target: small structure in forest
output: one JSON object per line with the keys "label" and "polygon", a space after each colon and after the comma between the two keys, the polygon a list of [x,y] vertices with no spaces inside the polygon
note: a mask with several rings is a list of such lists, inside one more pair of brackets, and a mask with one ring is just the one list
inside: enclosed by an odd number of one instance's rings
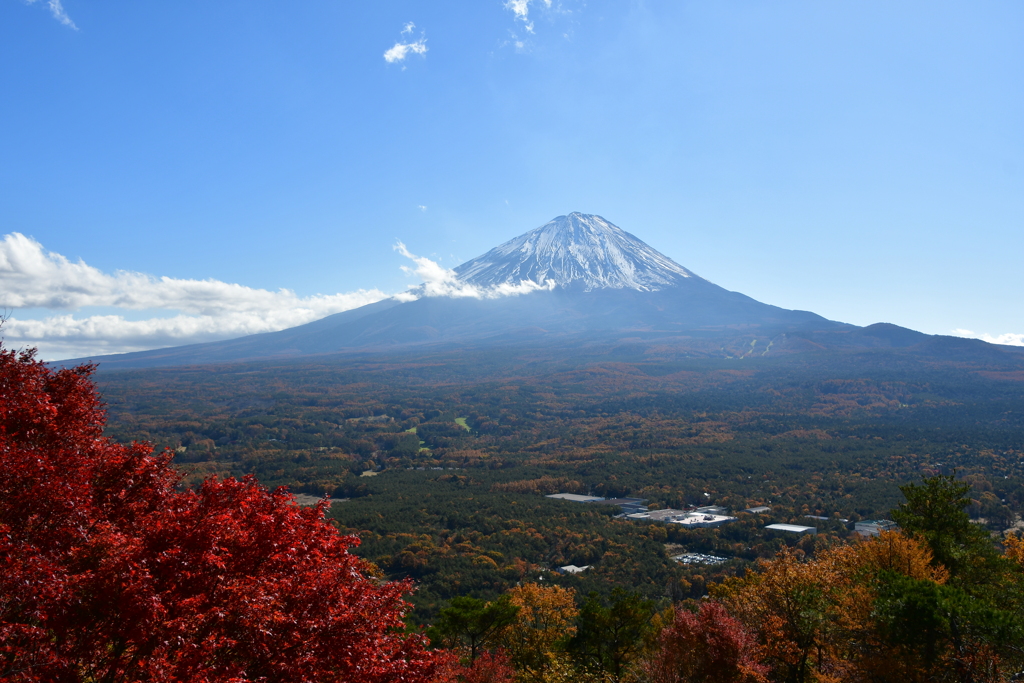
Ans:
{"label": "small structure in forest", "polygon": [[560,493],[547,495],[544,497],[555,499],[559,499],[574,502],[587,503],[603,501],[605,500],[603,497],[591,496],[567,493]]}
{"label": "small structure in forest", "polygon": [[862,536],[878,536],[881,532],[888,531],[893,531],[898,528],[897,524],[891,520],[863,520],[855,523],[854,531]]}
{"label": "small structure in forest", "polygon": [[800,535],[807,534],[817,534],[817,529],[813,527],[789,524],[783,524],[771,524],[764,527],[764,529]]}
{"label": "small structure in forest", "polygon": [[594,502],[598,505],[605,505],[618,506],[623,514],[633,514],[647,511],[646,503],[647,499],[629,498],[612,498]]}
{"label": "small structure in forest", "polygon": [[693,565],[718,565],[727,562],[730,558],[721,557],[707,554],[692,552],[676,555],[672,559],[682,564]]}

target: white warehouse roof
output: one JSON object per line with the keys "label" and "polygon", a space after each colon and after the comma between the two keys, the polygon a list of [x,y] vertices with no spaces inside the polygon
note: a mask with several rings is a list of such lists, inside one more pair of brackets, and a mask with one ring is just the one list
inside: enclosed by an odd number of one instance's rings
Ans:
{"label": "white warehouse roof", "polygon": [[786,524],[770,524],[765,527],[765,529],[800,534],[816,534],[818,530],[814,527]]}
{"label": "white warehouse roof", "polygon": [[551,494],[544,497],[550,498],[559,499],[575,502],[590,502],[603,501],[604,497],[589,496],[567,493],[559,493],[557,494]]}
{"label": "white warehouse roof", "polygon": [[736,520],[736,517],[720,515],[704,514],[686,516],[686,518],[673,520],[670,523],[678,524],[687,527],[715,527]]}

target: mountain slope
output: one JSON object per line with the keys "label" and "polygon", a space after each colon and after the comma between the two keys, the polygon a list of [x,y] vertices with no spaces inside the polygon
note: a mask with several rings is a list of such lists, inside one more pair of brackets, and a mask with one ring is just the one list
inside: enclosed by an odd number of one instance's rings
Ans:
{"label": "mountain slope", "polygon": [[[675,354],[730,357],[835,350],[921,347],[931,354],[980,352],[985,343],[931,336],[887,324],[862,328],[828,320],[811,312],[782,309],[725,289],[698,276],[601,217],[575,213],[555,219],[453,269],[458,296],[426,296],[427,287],[415,288],[400,298],[392,298],[286,330],[223,341],[98,358],[105,368],[149,367],[289,357],[294,358],[333,353],[369,353],[427,347],[440,350],[476,347],[544,346],[553,350],[600,346],[611,349],[638,344],[644,348],[674,349]],[[502,295],[511,291],[528,293]]]}

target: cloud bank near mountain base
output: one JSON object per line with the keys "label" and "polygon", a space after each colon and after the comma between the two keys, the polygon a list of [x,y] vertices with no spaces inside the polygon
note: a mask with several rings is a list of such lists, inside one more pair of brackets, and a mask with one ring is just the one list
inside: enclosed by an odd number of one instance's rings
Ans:
{"label": "cloud bank near mountain base", "polygon": [[[0,310],[13,311],[0,331],[7,347],[38,347],[42,359],[55,360],[130,352],[213,341],[287,329],[390,297],[379,289],[360,289],[353,292],[301,297],[287,288],[273,291],[210,279],[201,280],[160,277],[123,269],[109,274],[80,260],[75,262],[58,253],[47,251],[38,241],[19,233],[10,233],[0,241]],[[403,303],[427,297],[492,299],[551,289],[556,285],[550,280],[542,284],[527,280],[482,289],[459,281],[455,273],[426,257],[415,256],[400,241],[394,249],[414,263],[400,268],[423,283],[394,296]],[[18,310],[59,312],[39,319],[18,315]],[[116,311],[75,317],[74,313],[89,308],[112,308]],[[119,314],[117,310],[136,313],[132,315]]]}
{"label": "cloud bank near mountain base", "polygon": [[965,329],[959,328],[952,331],[952,335],[962,337],[978,339],[994,344],[1018,346],[1024,346],[1024,333],[1006,333],[998,335],[993,335],[986,333],[978,333]]}
{"label": "cloud bank near mountain base", "polygon": [[482,288],[460,281],[455,271],[446,268],[426,257],[417,256],[409,251],[402,242],[398,242],[393,248],[402,255],[414,262],[414,267],[402,266],[402,270],[423,280],[423,284],[396,295],[395,298],[404,302],[413,301],[423,297],[438,297],[492,299],[525,294],[537,291],[549,291],[555,287],[555,280],[548,280],[543,284],[530,280],[522,280],[518,284],[506,283],[487,288]]}
{"label": "cloud bank near mountain base", "polygon": [[[0,243],[0,308],[13,312],[2,331],[7,346],[37,346],[43,358],[50,360],[73,357],[116,353],[217,340],[288,328],[387,298],[388,294],[376,289],[302,297],[287,289],[272,291],[210,279],[199,280],[158,277],[131,271],[118,271],[110,275],[81,261],[73,262],[62,255],[46,251],[38,241],[18,233],[7,234]],[[151,317],[132,321],[121,315],[94,315],[77,318],[70,313],[90,306],[140,311]],[[18,318],[18,310],[37,309],[68,312],[38,320]]]}

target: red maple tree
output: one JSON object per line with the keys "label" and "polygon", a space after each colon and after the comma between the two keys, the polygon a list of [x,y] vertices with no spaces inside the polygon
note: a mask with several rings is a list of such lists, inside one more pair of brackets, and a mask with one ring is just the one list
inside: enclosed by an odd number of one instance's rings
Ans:
{"label": "red maple tree", "polygon": [[516,679],[516,672],[503,652],[485,652],[470,663],[467,657],[464,662],[453,658],[448,664],[440,669],[433,683],[514,683]]}
{"label": "red maple tree", "polygon": [[661,633],[655,650],[639,664],[645,680],[655,683],[705,682],[710,683],[763,683],[768,669],[757,661],[755,640],[719,601],[704,600],[695,614],[680,605],[675,608],[672,622]]}
{"label": "red maple tree", "polygon": [[154,454],[148,444],[116,444],[102,435],[105,413],[92,380],[93,366],[53,370],[29,353],[0,349],[0,679],[15,681],[233,681],[344,681],[348,683],[426,682],[449,655],[426,650],[423,638],[402,633],[408,583],[389,583],[375,578],[372,566],[348,552],[359,540],[339,533],[324,520],[325,505],[300,509],[285,490],[268,491],[252,479],[207,480],[198,490],[181,490],[168,453]]}

